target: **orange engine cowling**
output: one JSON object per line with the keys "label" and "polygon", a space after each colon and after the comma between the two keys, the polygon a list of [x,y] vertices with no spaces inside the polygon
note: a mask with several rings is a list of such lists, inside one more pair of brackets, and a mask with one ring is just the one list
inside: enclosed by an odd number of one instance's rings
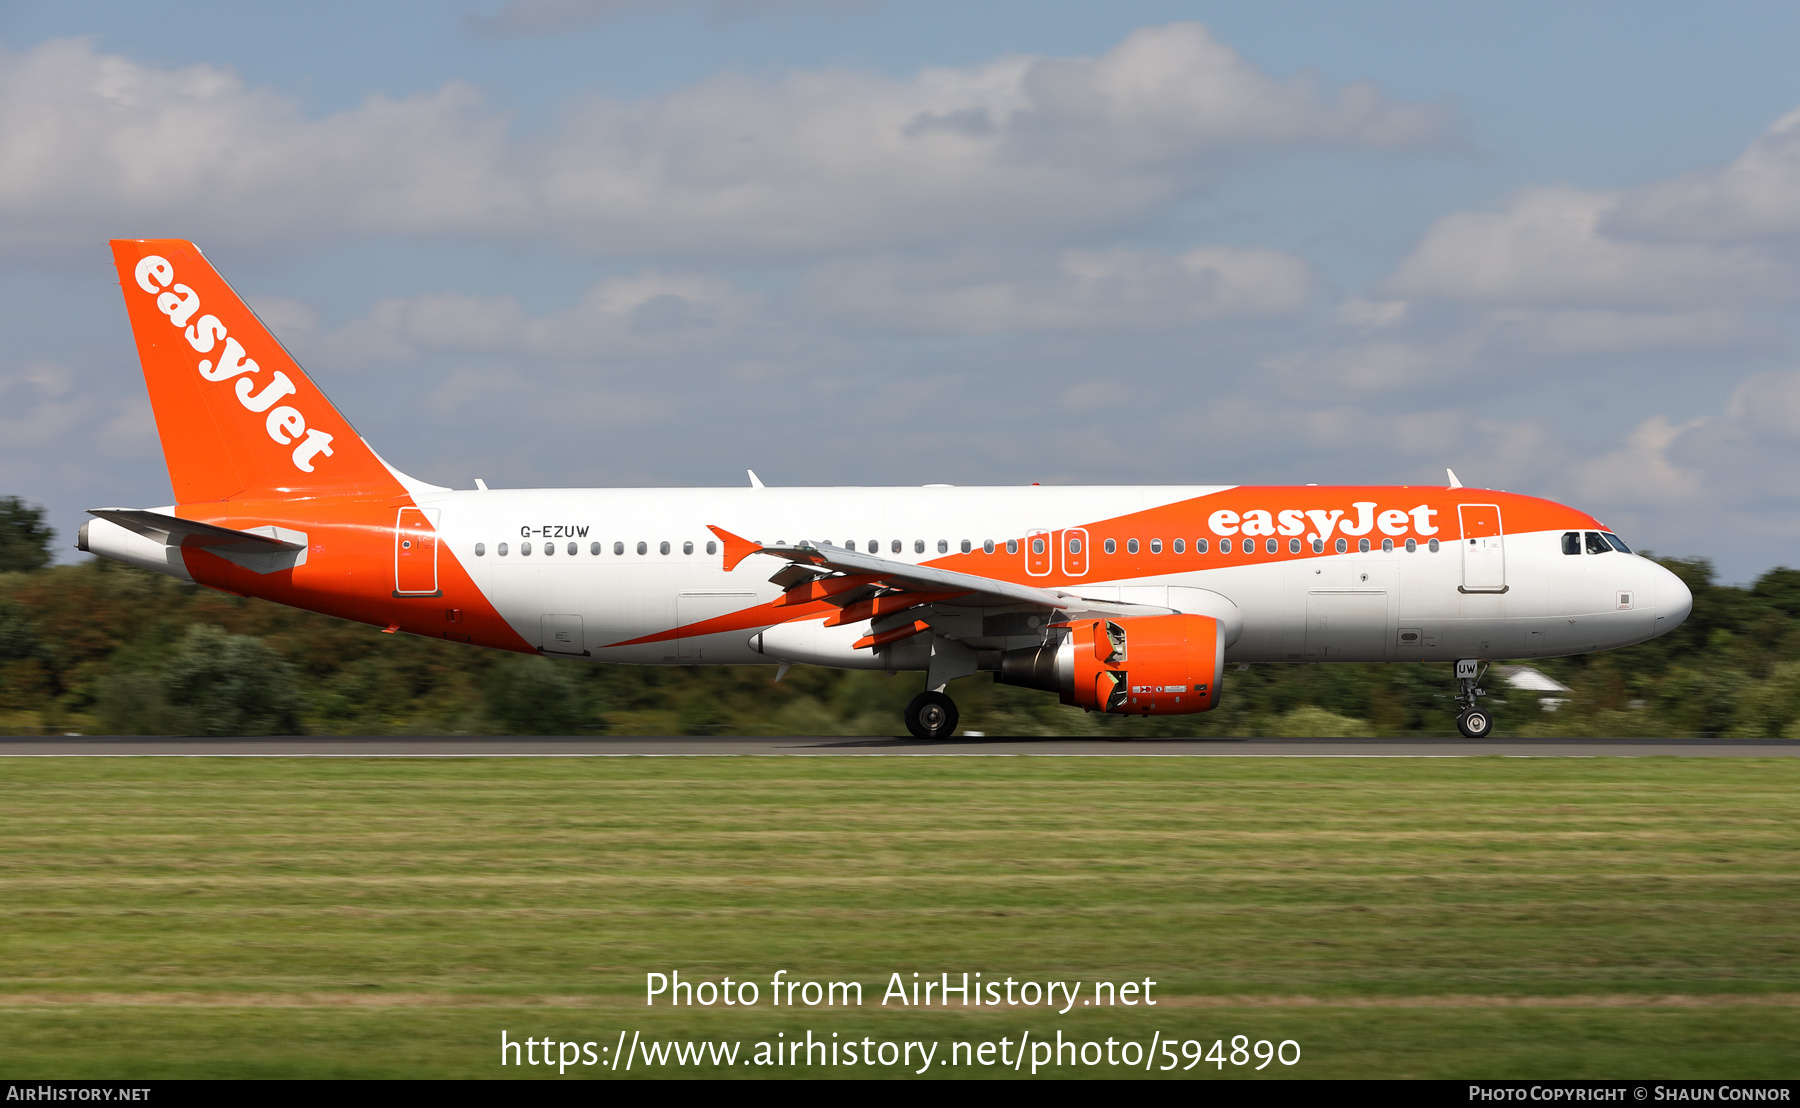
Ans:
{"label": "orange engine cowling", "polygon": [[1063,702],[1090,710],[1127,714],[1184,714],[1208,711],[1217,705],[1223,665],[1224,640],[1218,620],[1207,616],[1173,613],[1169,615],[1080,620],[1066,624],[1069,634],[1057,644],[1005,653],[998,676],[1001,682],[1058,692]]}

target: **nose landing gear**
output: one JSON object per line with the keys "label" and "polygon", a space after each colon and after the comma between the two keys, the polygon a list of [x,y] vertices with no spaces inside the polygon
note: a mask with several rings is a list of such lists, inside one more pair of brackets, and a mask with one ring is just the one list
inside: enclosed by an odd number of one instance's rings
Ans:
{"label": "nose landing gear", "polygon": [[927,691],[917,696],[907,705],[904,715],[906,726],[911,734],[922,740],[932,740],[949,738],[954,734],[959,718],[959,712],[953,700],[946,694],[936,691]]}
{"label": "nose landing gear", "polygon": [[1475,739],[1487,737],[1491,730],[1493,722],[1491,714],[1485,709],[1477,706],[1479,698],[1485,696],[1486,692],[1478,687],[1479,679],[1484,671],[1477,659],[1463,659],[1456,662],[1456,675],[1459,689],[1454,698],[1461,710],[1456,720],[1458,730],[1464,737]]}

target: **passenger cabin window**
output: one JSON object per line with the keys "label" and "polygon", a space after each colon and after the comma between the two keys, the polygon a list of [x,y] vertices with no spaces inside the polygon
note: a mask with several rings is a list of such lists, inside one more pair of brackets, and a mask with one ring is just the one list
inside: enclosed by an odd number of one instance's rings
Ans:
{"label": "passenger cabin window", "polygon": [[670,543],[667,541],[662,541],[659,545],[659,552],[663,555],[668,555],[670,552]]}
{"label": "passenger cabin window", "polygon": [[1383,552],[1392,552],[1395,548],[1393,539],[1389,538],[1383,538],[1382,547]]}
{"label": "passenger cabin window", "polygon": [[714,541],[708,541],[706,545],[706,553],[709,555],[713,555],[717,553],[717,543]]}
{"label": "passenger cabin window", "polygon": [[602,552],[602,547],[600,543],[596,541],[590,544],[590,554],[596,556],[600,555]]}
{"label": "passenger cabin window", "polygon": [[1561,540],[1562,554],[1567,555],[1578,555],[1582,553],[1580,532],[1572,531],[1563,534]]}
{"label": "passenger cabin window", "polygon": [[1127,541],[1127,552],[1131,554],[1135,554],[1139,552],[1139,543],[1137,539],[1133,538]]}
{"label": "passenger cabin window", "polygon": [[476,556],[480,557],[485,555],[485,544],[481,543],[477,543],[474,548]]}
{"label": "passenger cabin window", "polygon": [[694,550],[694,544],[690,541],[684,541],[682,549],[683,554],[691,555]]}
{"label": "passenger cabin window", "polygon": [[1428,547],[1429,551],[1435,553],[1440,549],[1440,542],[1435,538],[1429,539]]}
{"label": "passenger cabin window", "polygon": [[1335,541],[1335,549],[1337,553],[1342,554],[1348,552],[1348,540],[1341,537]]}
{"label": "passenger cabin window", "polygon": [[1278,540],[1274,538],[1268,538],[1265,543],[1265,549],[1267,553],[1273,554],[1278,552]]}
{"label": "passenger cabin window", "polygon": [[921,539],[916,539],[914,543],[914,550],[916,554],[923,554],[925,551],[925,542]]}
{"label": "passenger cabin window", "polygon": [[1018,540],[1005,540],[1005,549],[1008,554],[1018,554]]}
{"label": "passenger cabin window", "polygon": [[566,553],[571,556],[578,554],[578,544],[572,541],[567,544]]}
{"label": "passenger cabin window", "polygon": [[1298,538],[1291,538],[1288,545],[1290,553],[1299,553],[1301,548],[1301,540]]}
{"label": "passenger cabin window", "polygon": [[1315,537],[1311,541],[1311,548],[1314,553],[1323,553],[1324,549],[1324,540]]}
{"label": "passenger cabin window", "polygon": [[963,539],[960,544],[960,552],[964,554],[970,553],[972,549],[972,545],[971,540]]}
{"label": "passenger cabin window", "polygon": [[1196,541],[1195,548],[1196,553],[1204,554],[1209,552],[1209,539],[1202,538]]}
{"label": "passenger cabin window", "polygon": [[532,544],[528,542],[520,543],[520,552],[522,556],[529,556],[532,552]]}
{"label": "passenger cabin window", "polygon": [[613,552],[615,556],[622,556],[625,552],[625,547],[623,541],[615,541],[613,548]]}
{"label": "passenger cabin window", "polygon": [[[940,539],[937,543],[937,549],[939,554],[943,554],[948,553],[948,540]],[[968,544],[966,539],[963,544],[965,554],[966,553]]]}
{"label": "passenger cabin window", "polygon": [[641,556],[647,554],[648,548],[647,542],[639,541],[636,545],[636,553]]}
{"label": "passenger cabin window", "polygon": [[1160,554],[1162,551],[1162,540],[1158,539],[1152,539],[1150,545],[1152,554]]}
{"label": "passenger cabin window", "polygon": [[508,544],[504,542],[497,545],[497,554],[503,557],[508,554]]}
{"label": "passenger cabin window", "polygon": [[1408,553],[1416,552],[1417,547],[1417,543],[1415,539],[1410,538],[1405,541],[1405,548]]}
{"label": "passenger cabin window", "polygon": [[846,549],[853,552],[857,550],[857,544],[855,539],[846,540]]}
{"label": "passenger cabin window", "polygon": [[902,540],[896,539],[891,541],[891,553],[898,554],[902,552]]}
{"label": "passenger cabin window", "polygon": [[995,544],[993,540],[989,539],[983,541],[983,551],[987,554],[993,554],[995,549]]}
{"label": "passenger cabin window", "polygon": [[868,552],[872,554],[879,554],[881,549],[879,539],[871,539],[868,544]]}
{"label": "passenger cabin window", "polygon": [[1174,554],[1181,554],[1185,552],[1185,539],[1178,538],[1172,541],[1172,549]]}
{"label": "passenger cabin window", "polygon": [[1067,545],[1069,553],[1073,554],[1077,554],[1081,553],[1082,545],[1080,538],[1070,538]]}
{"label": "passenger cabin window", "polygon": [[1104,540],[1103,547],[1105,553],[1110,554],[1116,553],[1116,540],[1109,538]]}
{"label": "passenger cabin window", "polygon": [[1031,539],[1031,553],[1040,555],[1045,552],[1045,544],[1043,538],[1040,537]]}
{"label": "passenger cabin window", "polygon": [[1232,540],[1228,538],[1221,538],[1219,545],[1219,551],[1223,554],[1228,554],[1232,552]]}
{"label": "passenger cabin window", "polygon": [[1587,554],[1601,554],[1611,552],[1611,547],[1600,532],[1585,532],[1585,549]]}
{"label": "passenger cabin window", "polygon": [[1358,539],[1358,551],[1365,554],[1371,550],[1371,544],[1369,539]]}

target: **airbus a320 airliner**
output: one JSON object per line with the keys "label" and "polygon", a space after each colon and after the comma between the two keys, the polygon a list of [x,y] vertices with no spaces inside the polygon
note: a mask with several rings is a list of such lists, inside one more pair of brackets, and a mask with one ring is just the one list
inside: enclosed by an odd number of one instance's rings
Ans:
{"label": "airbus a320 airliner", "polygon": [[1543,499],[1459,486],[1217,486],[806,488],[738,488],[460,491],[415,480],[380,459],[189,241],[117,240],[111,244],[177,504],[152,509],[92,509],[79,549],[214,588],[413,634],[519,652],[632,664],[794,664],[925,673],[925,690],[906,708],[905,725],[920,739],[952,736],[959,717],[946,685],[982,671],[1092,711],[1131,715],[1203,713],[1218,705],[1227,662],[1454,662],[1458,729],[1471,738],[1491,731],[1479,684],[1486,660],[1569,655],[1638,643],[1671,630],[1689,615],[1692,595],[1676,575],[1640,556],[1591,515]]}

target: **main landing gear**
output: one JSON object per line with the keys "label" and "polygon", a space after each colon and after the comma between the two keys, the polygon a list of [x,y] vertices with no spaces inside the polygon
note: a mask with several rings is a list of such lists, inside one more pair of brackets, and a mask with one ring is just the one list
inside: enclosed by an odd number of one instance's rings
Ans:
{"label": "main landing gear", "polygon": [[1454,698],[1461,710],[1456,721],[1459,732],[1466,738],[1476,739],[1488,737],[1493,723],[1491,714],[1484,708],[1477,706],[1479,698],[1485,696],[1486,692],[1477,686],[1483,671],[1477,659],[1463,659],[1456,662],[1456,675],[1459,689]]}
{"label": "main landing gear", "polygon": [[911,734],[922,740],[946,739],[954,734],[959,718],[959,712],[953,700],[943,692],[927,691],[914,698],[907,706],[904,713],[906,725]]}

